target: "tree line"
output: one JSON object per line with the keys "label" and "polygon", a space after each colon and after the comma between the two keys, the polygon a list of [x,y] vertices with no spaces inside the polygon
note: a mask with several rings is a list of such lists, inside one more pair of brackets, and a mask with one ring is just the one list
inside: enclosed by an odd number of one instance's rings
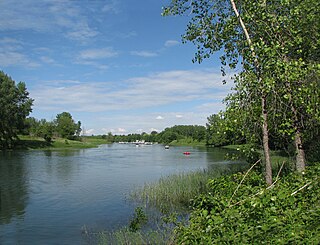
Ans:
{"label": "tree line", "polygon": [[193,143],[205,142],[206,138],[206,127],[199,125],[174,125],[176,126],[166,128],[159,133],[157,131],[153,131],[149,134],[145,132],[133,134],[123,135],[112,135],[112,133],[108,133],[107,135],[102,135],[101,137],[106,139],[110,142],[133,142],[137,141],[156,142],[165,144],[169,144],[175,142],[186,142],[190,143],[195,142]]}

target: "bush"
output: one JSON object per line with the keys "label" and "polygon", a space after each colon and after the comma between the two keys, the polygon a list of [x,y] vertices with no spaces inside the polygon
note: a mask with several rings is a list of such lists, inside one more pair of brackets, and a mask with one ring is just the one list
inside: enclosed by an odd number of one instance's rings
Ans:
{"label": "bush", "polygon": [[250,172],[237,190],[237,188],[243,177],[241,173],[229,176],[225,176],[218,179],[210,180],[208,184],[209,192],[205,194],[200,195],[193,200],[193,210],[190,217],[188,225],[179,224],[174,231],[176,235],[175,239],[178,244],[251,244],[255,243],[264,244],[286,244],[290,243],[299,244],[320,244],[320,183],[318,175],[320,168],[320,163],[315,166],[309,167],[305,174],[292,173],[278,180],[272,188],[266,188],[262,176],[256,172]]}

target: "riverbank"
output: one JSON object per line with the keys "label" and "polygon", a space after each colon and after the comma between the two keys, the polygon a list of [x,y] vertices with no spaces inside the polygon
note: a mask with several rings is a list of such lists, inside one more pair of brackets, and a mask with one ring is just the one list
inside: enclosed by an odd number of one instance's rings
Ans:
{"label": "riverbank", "polygon": [[[201,189],[203,178],[207,173],[201,177],[201,173],[171,176],[161,180],[153,186],[145,186],[141,193],[143,206],[154,206],[161,210],[161,202],[177,207],[181,205],[191,210],[187,220],[179,219],[179,214],[165,211],[159,224],[160,230],[146,229],[134,231],[125,228],[113,233],[102,232],[99,234],[100,244],[109,244],[110,239],[126,244],[139,244],[144,241],[150,241],[148,234],[153,234],[154,239],[163,244],[214,244],[225,243],[248,244],[254,243],[269,244],[305,243],[316,244],[320,243],[320,201],[320,183],[319,179],[320,163],[314,163],[302,174],[294,172],[286,174],[281,171],[275,173],[274,184],[270,187],[266,186],[263,175],[253,170],[247,173],[241,172],[216,178],[207,179],[205,189]],[[194,189],[198,189],[198,193],[181,199],[177,201],[177,194],[176,190],[184,187],[188,188],[192,185],[185,185],[189,182],[194,184],[193,180],[200,180],[194,185]],[[169,187],[173,187],[167,194],[163,195],[162,191]]]}
{"label": "riverbank", "polygon": [[61,138],[55,138],[50,142],[45,141],[44,139],[39,137],[23,136],[19,136],[19,141],[18,141],[16,149],[26,149],[30,150],[35,149],[52,150],[77,149],[94,148],[99,146],[99,145],[111,143],[107,141],[107,140],[94,137],[81,137],[80,140],[73,140]]}
{"label": "riverbank", "polygon": [[184,138],[186,139],[176,140],[175,140],[169,143],[168,145],[173,146],[184,146],[201,147],[206,147],[206,143],[205,141],[201,141],[193,140],[190,138]]}

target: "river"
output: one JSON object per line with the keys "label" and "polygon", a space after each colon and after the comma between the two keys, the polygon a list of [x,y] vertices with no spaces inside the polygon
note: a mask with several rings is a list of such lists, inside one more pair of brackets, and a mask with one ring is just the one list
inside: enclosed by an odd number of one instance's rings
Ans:
{"label": "river", "polygon": [[[172,147],[166,151],[162,145],[143,146],[139,147],[129,144],[113,144],[91,149],[60,151],[45,151],[41,150],[0,152],[0,244],[84,244],[83,230],[87,229],[99,231],[107,229],[116,229],[127,224],[134,211],[134,207],[127,199],[130,192],[136,188],[142,187],[144,183],[156,181],[161,177],[176,173],[192,171],[202,169],[232,170],[241,164],[224,160],[227,150],[215,148],[195,147]],[[189,151],[191,155],[183,155],[184,151]]]}

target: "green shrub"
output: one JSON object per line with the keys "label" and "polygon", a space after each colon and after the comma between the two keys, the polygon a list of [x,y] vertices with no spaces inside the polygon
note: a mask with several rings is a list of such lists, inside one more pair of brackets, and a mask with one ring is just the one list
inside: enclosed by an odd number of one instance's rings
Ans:
{"label": "green shrub", "polygon": [[239,187],[240,182],[243,178],[243,174],[239,173],[234,175],[221,177],[222,178],[210,180],[208,184],[209,192],[198,196],[193,200],[192,204],[193,210],[189,219],[188,225],[179,223],[175,230],[175,240],[177,244],[289,244],[320,244],[320,183],[318,175],[320,171],[320,163],[315,166],[309,167],[305,174],[293,173],[279,179],[271,188],[267,188],[264,183],[262,175],[255,172],[250,172]]}

